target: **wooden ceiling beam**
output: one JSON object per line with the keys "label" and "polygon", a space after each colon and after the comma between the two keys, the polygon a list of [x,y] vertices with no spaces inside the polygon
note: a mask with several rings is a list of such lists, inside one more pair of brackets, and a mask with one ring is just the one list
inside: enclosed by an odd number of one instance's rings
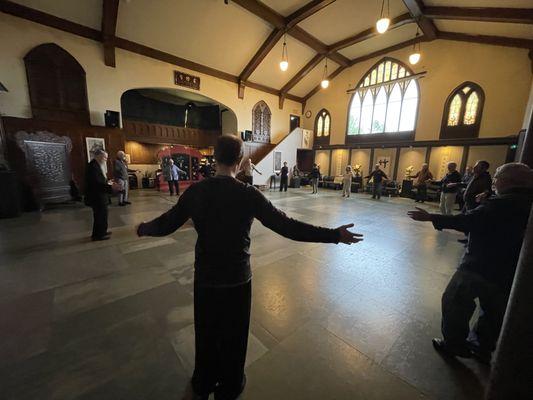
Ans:
{"label": "wooden ceiling beam", "polygon": [[417,23],[420,29],[423,33],[427,40],[433,40],[437,38],[438,30],[431,19],[427,18],[424,14],[425,8],[421,0],[403,0],[403,2],[407,8],[409,12],[413,18]]}
{"label": "wooden ceiling beam", "polygon": [[310,72],[326,57],[322,54],[317,54],[292,77],[280,90],[281,93],[284,94],[286,93],[295,86]]}
{"label": "wooden ceiling beam", "polygon": [[288,29],[289,29],[331,4],[337,0],[313,0],[308,3],[288,16],[286,19],[286,25]]}
{"label": "wooden ceiling beam", "polygon": [[114,40],[115,38],[118,14],[119,0],[103,0],[102,23],[102,35],[104,51],[104,62],[106,66],[115,67],[116,64]]}
{"label": "wooden ceiling beam", "polygon": [[239,80],[246,81],[251,75],[268,54],[281,38],[284,34],[284,30],[280,28],[275,28],[267,38],[255,54],[242,71],[239,76]]}
{"label": "wooden ceiling beam", "polygon": [[[376,30],[374,26],[345,39],[339,41],[329,46],[329,51],[337,51],[350,46],[369,39],[380,35]],[[389,28],[389,30],[397,28],[405,25],[411,23],[415,22],[411,15],[408,13],[406,13],[392,19]]]}
{"label": "wooden ceiling beam", "polygon": [[261,2],[256,0],[232,0],[232,2],[240,6],[276,28],[285,29],[286,24],[286,20],[283,16]]}
{"label": "wooden ceiling beam", "polygon": [[[306,103],[308,99],[321,90],[321,86],[319,83],[317,86],[310,91],[307,95],[302,98],[302,103]],[[328,80],[330,81],[348,67],[340,66],[334,71],[334,72],[329,75],[328,76]]]}
{"label": "wooden ceiling beam", "polygon": [[512,23],[533,24],[533,9],[515,8],[478,8],[456,7],[424,7],[423,11],[425,16],[429,18],[438,19],[455,20],[472,21],[491,22]]}
{"label": "wooden ceiling beam", "polygon": [[440,31],[437,38],[442,39],[476,43],[520,48],[533,49],[533,40],[529,39],[507,37],[486,35],[474,35],[462,33],[452,32]]}

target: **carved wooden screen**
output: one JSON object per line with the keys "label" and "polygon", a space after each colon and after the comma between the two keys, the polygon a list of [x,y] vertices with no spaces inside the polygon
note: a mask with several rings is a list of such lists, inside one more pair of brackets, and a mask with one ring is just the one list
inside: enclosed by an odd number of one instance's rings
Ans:
{"label": "carved wooden screen", "polygon": [[260,101],[255,105],[253,109],[252,132],[252,140],[256,142],[270,143],[271,125],[271,112],[268,106],[264,101]]}
{"label": "carved wooden screen", "polygon": [[24,57],[33,116],[38,119],[77,122],[89,124],[89,117],[85,71],[75,58],[62,48],[52,43],[40,45],[34,48]]}

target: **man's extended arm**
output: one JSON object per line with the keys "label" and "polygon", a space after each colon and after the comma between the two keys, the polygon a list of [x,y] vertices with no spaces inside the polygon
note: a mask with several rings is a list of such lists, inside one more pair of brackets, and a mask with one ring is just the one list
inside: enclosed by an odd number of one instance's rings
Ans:
{"label": "man's extended arm", "polygon": [[463,232],[468,232],[483,229],[483,225],[486,220],[486,207],[479,207],[463,214],[451,215],[432,214],[421,208],[416,207],[417,211],[409,211],[408,216],[417,221],[429,221],[433,223],[436,230],[451,229]]}
{"label": "man's extended arm", "polygon": [[140,236],[165,236],[174,232],[182,226],[190,217],[189,205],[191,200],[189,200],[190,194],[188,189],[179,199],[177,204],[168,211],[150,222],[145,222],[140,224],[137,230],[137,234]]}

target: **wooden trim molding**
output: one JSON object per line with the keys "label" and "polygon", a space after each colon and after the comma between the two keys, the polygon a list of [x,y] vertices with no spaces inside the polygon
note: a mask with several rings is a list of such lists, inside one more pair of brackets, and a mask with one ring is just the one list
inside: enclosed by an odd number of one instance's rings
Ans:
{"label": "wooden trim molding", "polygon": [[443,39],[456,41],[460,41],[501,46],[533,49],[533,40],[527,39],[517,38],[486,35],[475,35],[453,32],[439,31],[438,36],[439,39]]}
{"label": "wooden trim molding", "polygon": [[281,38],[284,34],[284,30],[280,28],[275,28],[272,32],[267,38],[245,67],[239,76],[240,81],[246,81],[260,64],[268,54]]}
{"label": "wooden trim molding", "polygon": [[510,23],[533,24],[533,9],[519,8],[507,8],[495,7],[485,8],[463,7],[424,7],[424,15],[429,18],[452,20],[472,21],[493,22]]}
{"label": "wooden trim molding", "polygon": [[287,29],[289,29],[331,4],[337,0],[312,0],[291,14],[286,18],[287,24],[286,22]]}

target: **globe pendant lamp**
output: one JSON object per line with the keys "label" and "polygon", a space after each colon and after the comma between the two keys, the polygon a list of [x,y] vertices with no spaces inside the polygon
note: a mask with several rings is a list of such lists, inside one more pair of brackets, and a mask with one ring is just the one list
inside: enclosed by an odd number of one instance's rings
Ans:
{"label": "globe pendant lamp", "polygon": [[390,25],[390,23],[389,0],[387,0],[387,12],[388,13],[384,14],[385,8],[385,0],[382,0],[382,3],[380,17],[376,23],[376,27],[377,31],[381,34],[385,33],[388,29]]}
{"label": "globe pendant lamp", "polygon": [[410,55],[409,56],[409,62],[412,66],[418,63],[421,57],[420,48],[420,43],[417,39],[419,35],[419,33],[418,28],[415,37],[415,42],[413,45],[413,49]]}
{"label": "globe pendant lamp", "polygon": [[285,33],[284,39],[282,53],[282,57],[279,65],[282,72],[283,70],[283,72],[287,71],[289,65],[288,60],[288,55],[286,41],[286,35]]}
{"label": "globe pendant lamp", "polygon": [[321,83],[321,87],[326,90],[329,86],[329,81],[327,75],[327,59],[326,57],[324,69],[323,76]]}

